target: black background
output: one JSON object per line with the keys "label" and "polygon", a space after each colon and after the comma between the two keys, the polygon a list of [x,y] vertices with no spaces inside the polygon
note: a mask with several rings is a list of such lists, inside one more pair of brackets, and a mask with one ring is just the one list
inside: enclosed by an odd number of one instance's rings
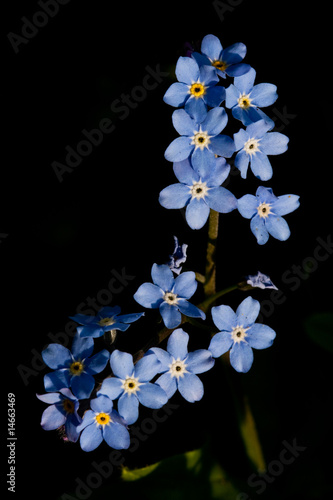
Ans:
{"label": "black background", "polygon": [[[74,492],[76,476],[84,478],[92,471],[91,462],[102,460],[110,450],[105,446],[88,455],[77,446],[63,443],[54,432],[44,432],[39,424],[44,405],[34,395],[43,392],[43,376],[48,369],[40,369],[36,356],[49,341],[47,335],[61,333],[78,306],[108,286],[112,268],[134,277],[110,305],[120,305],[124,313],[142,310],[132,297],[141,282],[150,281],[151,264],[165,262],[173,247],[173,234],[189,245],[187,268],[204,272],[206,227],[196,232],[189,229],[180,210],[167,211],[158,204],[158,192],[175,181],[171,164],[164,159],[164,150],[177,135],[170,120],[173,109],[162,101],[163,94],[174,80],[174,66],[186,43],[198,44],[208,32],[219,37],[224,47],[239,41],[247,44],[246,61],[257,70],[256,83],[267,82],[277,84],[279,99],[266,113],[276,117],[276,128],[290,137],[288,152],[272,158],[274,177],[264,184],[278,194],[300,194],[301,208],[286,217],[291,229],[291,238],[284,243],[270,238],[265,246],[258,246],[246,220],[236,212],[220,217],[218,284],[222,289],[261,269],[282,290],[283,304],[271,306],[269,291],[255,291],[251,296],[266,301],[266,323],[277,331],[277,340],[269,351],[255,352],[255,364],[247,375],[234,374],[236,382],[249,391],[267,462],[278,457],[284,439],[297,441],[307,447],[302,457],[274,482],[267,496],[282,495],[286,498],[322,498],[329,492],[329,451],[331,447],[330,354],[307,339],[302,321],[311,313],[331,310],[331,257],[321,263],[292,291],[296,281],[288,282],[281,277],[290,269],[289,277],[312,256],[320,238],[326,241],[332,230],[330,137],[328,118],[331,106],[326,20],[329,13],[314,4],[256,1],[224,2],[229,8],[219,15],[213,2],[119,3],[69,1],[44,27],[15,53],[7,36],[10,31],[21,36],[24,15],[29,21],[40,8],[36,2],[7,2],[2,38],[4,49],[2,87],[3,158],[0,177],[2,319],[4,402],[9,391],[16,395],[17,461],[17,498],[36,497],[55,499],[65,492]],[[245,481],[251,471],[239,457],[237,442],[232,437],[232,415],[230,396],[224,394],[218,371],[203,375],[207,394],[195,407],[179,399],[182,407],[135,453],[125,459],[128,465],[146,465],[169,455],[202,446],[207,429],[212,428],[223,465],[240,461],[240,475]],[[75,148],[84,137],[81,131],[95,129],[103,118],[110,118],[116,128],[70,173],[64,173],[60,183],[51,165],[55,161],[65,163],[66,145]],[[124,119],[109,106],[143,82],[148,66],[168,74]],[[149,314],[119,339],[118,348],[134,353],[150,335],[151,317]],[[255,191],[259,183],[250,172],[246,181],[234,175],[227,187],[238,197]],[[225,298],[224,302],[235,308],[245,296],[240,290]],[[208,347],[208,339],[193,331],[192,348]],[[24,382],[17,369],[19,365],[35,370]]]}

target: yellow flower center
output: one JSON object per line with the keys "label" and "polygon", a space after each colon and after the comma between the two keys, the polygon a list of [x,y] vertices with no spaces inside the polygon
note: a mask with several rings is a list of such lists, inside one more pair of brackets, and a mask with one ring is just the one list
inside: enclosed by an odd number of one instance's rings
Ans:
{"label": "yellow flower center", "polygon": [[193,96],[197,98],[198,98],[202,96],[206,93],[206,87],[202,84],[198,82],[194,83],[189,87],[189,93]]}
{"label": "yellow flower center", "polygon": [[79,361],[75,361],[70,365],[69,369],[72,375],[81,375],[84,369],[84,367],[83,363]]}
{"label": "yellow flower center", "polygon": [[112,318],[107,317],[103,318],[97,323],[101,326],[109,326],[115,323],[116,321]]}
{"label": "yellow flower center", "polygon": [[228,66],[229,65],[225,62],[220,60],[214,60],[212,63],[213,66],[219,70],[224,71],[225,71]]}
{"label": "yellow flower center", "polygon": [[106,413],[102,412],[101,412],[95,415],[95,417],[96,423],[100,425],[107,425],[111,422],[112,422],[110,415]]}
{"label": "yellow flower center", "polygon": [[261,218],[267,218],[270,213],[271,213],[271,205],[266,203],[261,203],[257,208],[258,213]]}
{"label": "yellow flower center", "polygon": [[71,414],[75,412],[74,411],[75,407],[74,402],[69,399],[64,399],[62,403],[63,407],[66,412],[67,413]]}
{"label": "yellow flower center", "polygon": [[248,95],[242,94],[238,99],[238,105],[243,109],[248,109],[250,106],[251,108],[251,101],[252,101]]}

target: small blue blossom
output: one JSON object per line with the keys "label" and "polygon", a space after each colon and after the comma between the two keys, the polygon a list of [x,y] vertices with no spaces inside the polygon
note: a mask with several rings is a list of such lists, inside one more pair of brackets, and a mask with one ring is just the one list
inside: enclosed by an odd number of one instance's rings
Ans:
{"label": "small blue blossom", "polygon": [[271,346],[276,335],[275,331],[266,325],[255,323],[260,310],[260,303],[251,297],[247,297],[237,308],[236,313],[228,306],[222,305],[212,308],[212,317],[215,325],[220,331],[214,335],[208,348],[215,359],[230,350],[230,365],[238,372],[245,373],[249,371],[253,362],[253,353],[252,349],[264,349]]}
{"label": "small blue blossom", "polygon": [[97,338],[103,336],[106,332],[114,330],[126,331],[129,328],[130,324],[137,320],[144,315],[144,312],[131,314],[119,315],[121,310],[119,306],[111,307],[108,306],[101,309],[96,316],[77,314],[71,317],[70,318],[84,326],[77,327],[77,331],[80,337],[90,337]]}
{"label": "small blue blossom", "polygon": [[207,220],[211,209],[221,213],[229,213],[237,207],[237,200],[233,194],[221,185],[227,177],[231,168],[223,157],[215,158],[213,166],[205,171],[201,167],[201,176],[192,168],[188,159],[175,163],[173,167],[175,175],[180,182],[169,186],[162,190],[159,196],[159,201],[162,206],[168,209],[178,209],[186,206],[185,218],[188,224],[192,229],[199,229],[203,227]]}
{"label": "small blue blossom", "polygon": [[241,62],[244,58],[247,51],[246,46],[242,43],[236,43],[224,49],[219,39],[211,34],[205,36],[202,41],[201,48],[201,54],[193,51],[192,56],[198,63],[200,67],[204,65],[213,66],[217,74],[222,78],[226,78],[226,75],[233,77],[242,75],[246,73],[251,69],[250,65]]}
{"label": "small blue blossom", "polygon": [[273,193],[272,189],[261,186],[256,190],[256,196],[248,194],[238,200],[238,210],[243,217],[251,220],[250,224],[251,230],[260,245],[265,244],[269,238],[269,234],[280,241],[284,241],[288,239],[290,235],[290,230],[288,224],[282,216],[292,212],[299,207],[299,196],[290,194],[277,197]]}
{"label": "small blue blossom", "polygon": [[125,420],[121,417],[117,411],[113,410],[113,404],[112,400],[105,396],[100,396],[90,401],[90,409],[85,412],[82,422],[78,428],[79,431],[82,431],[80,439],[80,445],[83,451],[89,452],[94,450],[105,440],[109,446],[117,450],[124,449],[128,449],[130,445],[130,437]]}
{"label": "small blue blossom", "polygon": [[257,287],[263,289],[273,289],[278,290],[278,289],[272,282],[269,276],[266,275],[258,271],[256,275],[250,275],[246,277],[247,281],[245,282],[253,287]]}
{"label": "small blue blossom", "polygon": [[76,442],[79,436],[77,428],[82,421],[81,417],[77,413],[79,406],[79,402],[69,389],[65,388],[58,391],[60,392],[36,395],[38,399],[51,405],[48,408],[44,410],[41,420],[41,425],[44,430],[54,430],[64,426],[66,436],[69,441]]}
{"label": "small blue blossom", "polygon": [[111,368],[114,376],[104,380],[100,389],[97,394],[107,396],[113,400],[119,398],[118,403],[118,411],[128,424],[133,424],[138,418],[139,412],[138,408],[140,403],[148,408],[159,409],[169,400],[164,390],[155,384],[150,382],[158,372],[160,364],[155,355],[147,354],[134,365],[132,355],[128,353],[116,350],[111,354],[110,361]]}
{"label": "small blue blossom", "polygon": [[148,353],[153,352],[162,364],[158,372],[163,374],[157,379],[155,383],[162,387],[170,399],[178,389],[183,398],[192,403],[201,399],[204,393],[204,387],[202,382],[196,374],[205,372],[209,370],[214,366],[215,360],[213,359],[210,351],[205,349],[200,349],[188,354],[188,347],[189,335],[180,328],[174,331],[170,336],[167,343],[167,351],[160,348],[151,348]]}
{"label": "small blue blossom", "polygon": [[287,136],[278,132],[268,132],[272,127],[272,123],[268,123],[263,119],[247,126],[246,130],[242,129],[234,135],[234,140],[237,153],[234,164],[240,171],[242,178],[246,178],[249,164],[254,175],[261,180],[265,181],[270,179],[273,174],[271,165],[267,155],[277,155],[287,151],[289,140]]}
{"label": "small blue blossom", "polygon": [[167,264],[174,273],[178,275],[180,274],[182,268],[181,264],[185,263],[187,258],[187,250],[188,246],[189,245],[185,244],[180,245],[176,236],[174,236],[174,242],[175,244],[173,253],[169,256],[169,260]]}
{"label": "small blue blossom", "polygon": [[191,155],[192,164],[194,169],[200,168],[204,164],[211,163],[215,155],[230,158],[235,151],[235,147],[233,139],[229,136],[220,134],[227,124],[228,118],[225,108],[217,107],[208,111],[206,116],[203,120],[198,122],[187,113],[184,109],[180,109],[173,112],[172,117],[173,124],[176,130],[181,136],[173,140],[165,152],[165,157],[168,161],[177,162],[184,160]]}
{"label": "small blue blossom", "polygon": [[47,366],[56,371],[44,375],[44,383],[46,391],[51,392],[64,388],[71,387],[74,395],[79,399],[84,399],[89,397],[95,385],[94,375],[101,372],[105,367],[109,359],[110,354],[107,350],[103,350],[91,357],[94,346],[94,342],[92,338],[81,338],[76,334],[72,343],[72,351],[59,344],[49,344],[47,348],[42,351],[42,357]]}
{"label": "small blue blossom", "polygon": [[263,119],[274,127],[274,121],[270,119],[267,115],[260,110],[259,107],[266,107],[274,103],[278,97],[277,92],[277,88],[274,84],[265,83],[254,85],[256,74],[255,70],[252,67],[246,74],[234,78],[234,83],[229,86],[226,90],[226,107],[231,108],[233,117],[242,122],[245,126]]}
{"label": "small blue blossom", "polygon": [[153,264],[151,274],[153,283],[145,283],[140,286],[134,295],[134,299],[141,305],[146,308],[159,309],[165,325],[167,328],[172,329],[180,325],[181,321],[181,314],[191,317],[197,317],[205,319],[205,313],[192,304],[187,301],[195,292],[197,288],[197,283],[194,272],[190,271],[182,273],[174,279],[171,269],[166,265],[161,265]]}

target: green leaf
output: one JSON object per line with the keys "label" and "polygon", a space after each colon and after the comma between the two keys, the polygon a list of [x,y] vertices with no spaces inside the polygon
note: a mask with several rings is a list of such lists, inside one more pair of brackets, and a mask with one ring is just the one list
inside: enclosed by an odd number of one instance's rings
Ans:
{"label": "green leaf", "polygon": [[308,317],[304,322],[305,331],[311,340],[326,350],[333,352],[333,313],[327,312],[321,313],[315,313]]}

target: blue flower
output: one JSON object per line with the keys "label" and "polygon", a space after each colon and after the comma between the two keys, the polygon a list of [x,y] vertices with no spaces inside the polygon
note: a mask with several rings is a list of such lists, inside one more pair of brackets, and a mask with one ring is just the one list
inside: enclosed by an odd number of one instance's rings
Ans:
{"label": "blue flower", "polygon": [[236,313],[228,306],[222,305],[212,308],[212,317],[215,325],[220,331],[214,335],[208,348],[211,352],[213,357],[218,357],[230,350],[230,364],[236,371],[245,373],[249,371],[253,362],[253,348],[258,349],[264,349],[271,346],[276,335],[275,331],[266,325],[254,323],[260,311],[260,303],[251,297],[247,297],[237,308]]}
{"label": "blue flower", "polygon": [[230,191],[225,188],[220,186],[228,176],[230,168],[225,159],[221,157],[214,160],[213,168],[201,170],[202,176],[193,170],[188,159],[175,163],[173,167],[176,176],[180,183],[173,184],[162,190],[159,196],[159,201],[162,206],[168,209],[178,209],[186,206],[186,210],[185,214],[187,222],[192,229],[199,229],[203,227],[207,220],[211,209],[221,213],[227,213],[237,208],[237,201],[234,195]]}
{"label": "blue flower", "polygon": [[135,300],[144,307],[154,309],[158,307],[166,327],[170,329],[176,328],[181,322],[181,313],[190,317],[197,317],[205,319],[205,313],[187,301],[195,292],[197,287],[197,283],[194,272],[190,271],[182,273],[175,279],[170,268],[166,265],[161,265],[153,264],[151,272],[153,283],[145,283],[140,286],[134,296]]}
{"label": "blue flower", "polygon": [[109,359],[109,351],[103,350],[90,358],[93,351],[94,343],[93,338],[80,338],[77,333],[73,339],[72,348],[72,352],[65,347],[59,344],[49,344],[47,348],[42,351],[42,357],[47,366],[56,371],[44,375],[44,383],[46,391],[50,392],[65,388],[71,387],[74,395],[79,399],[84,399],[89,397],[95,385],[94,375],[101,372],[105,367]]}
{"label": "blue flower", "polygon": [[168,400],[166,393],[158,385],[149,382],[158,372],[160,364],[157,358],[152,354],[142,357],[134,366],[132,354],[116,350],[111,354],[110,361],[111,368],[114,376],[105,379],[102,384],[101,389],[97,392],[98,396],[103,395],[107,396],[113,400],[119,398],[118,403],[118,411],[128,424],[132,424],[138,419],[139,411],[138,412],[139,403],[149,408],[158,409],[162,407]]}
{"label": "blue flower", "polygon": [[277,88],[275,85],[266,83],[259,84],[254,86],[254,82],[256,75],[256,71],[252,68],[247,73],[241,76],[234,78],[234,84],[231,84],[226,90],[226,107],[232,109],[232,115],[246,126],[261,119],[263,119],[274,127],[274,122],[265,114],[257,107],[266,107],[274,103],[278,96],[276,92]]}
{"label": "blue flower", "polygon": [[148,353],[153,352],[160,361],[161,365],[159,372],[163,374],[157,379],[155,383],[162,387],[169,399],[173,396],[177,389],[186,400],[191,403],[199,400],[203,397],[204,391],[203,383],[196,374],[202,373],[211,369],[214,365],[215,361],[212,357],[211,352],[205,349],[200,349],[193,352],[189,353],[187,348],[189,336],[185,331],[180,328],[174,331],[170,336],[167,343],[167,351],[160,348],[151,348]]}
{"label": "blue flower", "polygon": [[112,400],[105,396],[100,396],[90,401],[91,409],[86,411],[83,418],[83,421],[78,428],[81,432],[80,443],[81,449],[88,452],[96,449],[104,439],[109,446],[117,450],[130,448],[130,436],[124,419],[119,415],[117,411],[113,410],[113,404]]}
{"label": "blue flower", "polygon": [[174,273],[178,275],[180,274],[182,268],[181,264],[185,263],[187,258],[187,254],[186,254],[188,246],[189,245],[185,244],[179,245],[178,239],[175,235],[174,238],[174,242],[175,244],[173,253],[169,256],[169,261],[167,264]]}
{"label": "blue flower", "polygon": [[80,314],[70,317],[75,321],[83,326],[77,328],[80,337],[91,337],[95,338],[103,336],[103,334],[109,331],[116,330],[126,331],[129,327],[131,323],[137,320],[144,315],[144,312],[123,315],[119,315],[121,310],[119,306],[113,307],[103,307],[96,316],[92,316]]}
{"label": "blue flower", "polygon": [[268,180],[272,177],[273,173],[271,165],[267,155],[277,155],[287,151],[289,140],[287,136],[278,132],[267,132],[272,128],[272,124],[268,123],[264,120],[260,120],[247,126],[246,130],[242,129],[234,135],[235,147],[238,152],[235,158],[235,165],[240,171],[242,178],[246,178],[249,164],[250,163],[252,171],[256,177],[263,181]]}
{"label": "blue flower", "polygon": [[66,437],[72,442],[76,442],[79,436],[77,428],[82,421],[81,417],[77,413],[79,406],[79,402],[69,389],[65,388],[56,393],[49,393],[40,395],[36,394],[38,399],[51,405],[42,413],[41,425],[44,430],[53,430],[58,429],[63,425],[65,428]]}
{"label": "blue flower", "polygon": [[227,124],[228,117],[224,108],[219,107],[209,110],[206,116],[202,121],[198,122],[187,113],[184,109],[180,109],[173,112],[172,119],[174,127],[181,136],[173,140],[165,152],[165,157],[168,161],[177,162],[184,160],[190,156],[191,157],[194,170],[206,163],[211,162],[215,155],[230,158],[235,151],[234,142],[231,137],[220,134]]}
{"label": "blue flower", "polygon": [[164,101],[171,106],[178,107],[185,105],[185,111],[194,117],[205,117],[207,112],[207,106],[214,107],[218,107],[225,98],[225,90],[223,86],[215,87],[219,80],[214,67],[204,66],[200,68],[194,59],[187,57],[180,57],[177,62],[175,71],[178,82],[172,84],[166,92],[163,98]]}
{"label": "blue flower", "polygon": [[263,289],[273,289],[278,290],[278,289],[272,282],[269,276],[266,275],[258,271],[256,275],[250,275],[246,277],[247,281],[245,282],[253,287],[257,287]]}
{"label": "blue flower", "polygon": [[238,210],[243,217],[251,220],[250,224],[251,230],[257,239],[259,245],[265,244],[269,238],[269,234],[280,241],[284,241],[288,239],[290,235],[290,230],[288,224],[282,216],[292,212],[299,207],[299,196],[295,195],[283,195],[278,197],[274,195],[272,189],[261,186],[256,190],[256,196],[248,194],[238,200]]}
{"label": "blue flower", "polygon": [[206,65],[214,67],[217,74],[221,77],[226,78],[226,75],[233,77],[242,75],[250,70],[250,65],[240,62],[244,59],[247,50],[246,47],[243,43],[236,43],[224,49],[219,39],[215,36],[210,34],[203,38],[201,46],[201,54],[193,51],[192,56],[198,63],[201,66]]}

